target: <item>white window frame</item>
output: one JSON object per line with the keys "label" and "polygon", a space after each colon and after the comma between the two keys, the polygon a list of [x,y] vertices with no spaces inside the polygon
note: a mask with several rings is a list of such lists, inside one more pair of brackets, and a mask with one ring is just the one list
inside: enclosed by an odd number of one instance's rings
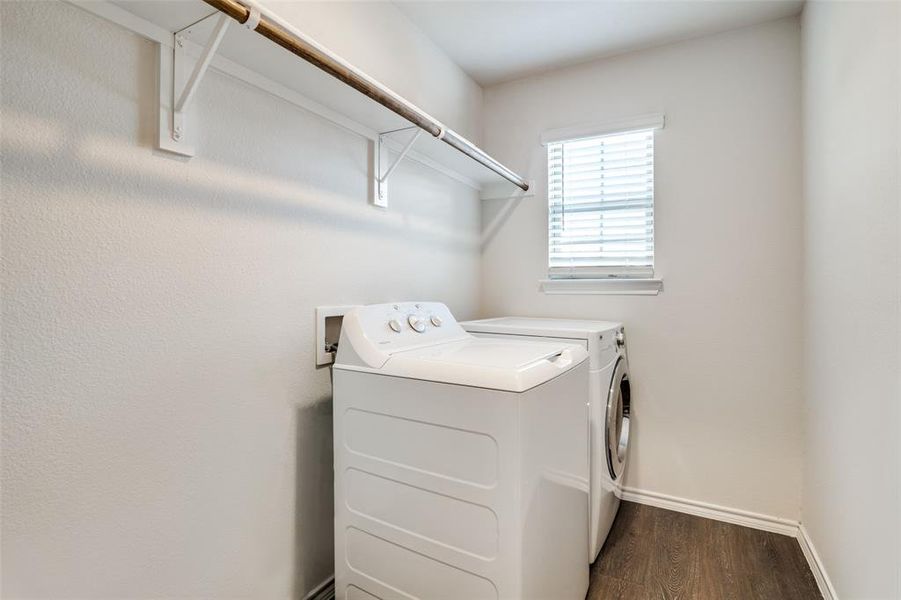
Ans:
{"label": "white window frame", "polygon": [[[654,267],[649,267],[645,273],[638,273],[634,269],[624,270],[621,277],[607,268],[602,272],[592,273],[589,267],[571,275],[555,273],[552,277],[548,266],[549,277],[539,281],[541,290],[547,294],[607,294],[656,295],[663,289],[663,280],[655,276]],[[540,141],[543,146],[555,143],[650,129],[654,130],[663,129],[666,117],[661,113],[651,113],[598,124],[586,124],[550,130],[541,134]],[[550,251],[546,242],[545,251]]]}

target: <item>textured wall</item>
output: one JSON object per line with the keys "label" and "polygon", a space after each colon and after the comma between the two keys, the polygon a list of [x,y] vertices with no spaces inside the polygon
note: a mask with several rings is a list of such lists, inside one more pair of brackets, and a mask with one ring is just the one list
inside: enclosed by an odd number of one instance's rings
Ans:
{"label": "textured wall", "polygon": [[268,95],[213,72],[203,81],[197,101],[198,155],[187,161],[153,151],[155,52],[152,44],[69,5],[52,2],[2,3],[2,156],[3,347],[2,586],[6,597],[299,597],[332,573],[331,417],[329,371],[314,369],[314,306],[420,298],[445,300],[460,317],[474,317],[477,305],[479,209],[474,191],[413,163],[403,163],[392,180],[392,207],[386,212],[367,205],[366,142]]}
{"label": "textured wall", "polygon": [[[801,458],[801,140],[799,23],[793,18],[595,62],[485,89],[485,148],[536,179],[536,196],[523,201],[504,217],[497,202],[484,203],[483,224],[499,223],[483,250],[482,315],[520,314],[619,320],[626,324],[634,387],[635,434],[626,484],[646,490],[791,519],[799,517]],[[668,121],[656,141],[656,266],[666,288],[659,296],[546,296],[539,291],[537,282],[547,274],[546,150],[538,143],[542,130],[582,123],[600,123],[650,112],[665,112]]]}
{"label": "textured wall", "polygon": [[326,1],[266,0],[263,4],[336,53],[473,141],[479,142],[482,125],[482,89],[473,81],[446,55],[393,3],[379,0],[349,1]]}
{"label": "textured wall", "polygon": [[901,13],[898,2],[808,2],[803,15],[805,146],[805,325],[806,437],[802,519],[840,599],[901,599],[901,335]]}

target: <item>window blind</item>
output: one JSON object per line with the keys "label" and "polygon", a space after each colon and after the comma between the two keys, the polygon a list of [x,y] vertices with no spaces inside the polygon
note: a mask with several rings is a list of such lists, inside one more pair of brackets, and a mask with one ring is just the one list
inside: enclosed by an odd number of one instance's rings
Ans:
{"label": "window blind", "polygon": [[654,129],[645,129],[589,138],[548,143],[549,269],[551,277],[653,277],[654,252]]}

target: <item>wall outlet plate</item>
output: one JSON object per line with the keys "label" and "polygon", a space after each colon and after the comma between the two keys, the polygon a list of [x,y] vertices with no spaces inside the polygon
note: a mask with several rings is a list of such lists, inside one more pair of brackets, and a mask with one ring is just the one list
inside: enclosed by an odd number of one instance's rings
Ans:
{"label": "wall outlet plate", "polygon": [[350,310],[359,305],[342,305],[338,306],[324,306],[316,307],[316,325],[315,329],[316,357],[316,366],[331,365],[334,361],[334,354],[327,350],[327,346],[331,344],[337,345],[340,334],[342,317]]}

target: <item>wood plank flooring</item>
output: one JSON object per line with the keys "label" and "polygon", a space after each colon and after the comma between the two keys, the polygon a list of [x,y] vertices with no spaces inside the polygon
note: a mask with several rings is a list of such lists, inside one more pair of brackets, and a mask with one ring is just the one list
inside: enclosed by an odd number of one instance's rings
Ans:
{"label": "wood plank flooring", "polygon": [[623,502],[607,540],[591,570],[591,579],[587,600],[674,600],[679,599],[716,600],[821,600],[816,583],[798,543],[794,538],[638,504]]}

